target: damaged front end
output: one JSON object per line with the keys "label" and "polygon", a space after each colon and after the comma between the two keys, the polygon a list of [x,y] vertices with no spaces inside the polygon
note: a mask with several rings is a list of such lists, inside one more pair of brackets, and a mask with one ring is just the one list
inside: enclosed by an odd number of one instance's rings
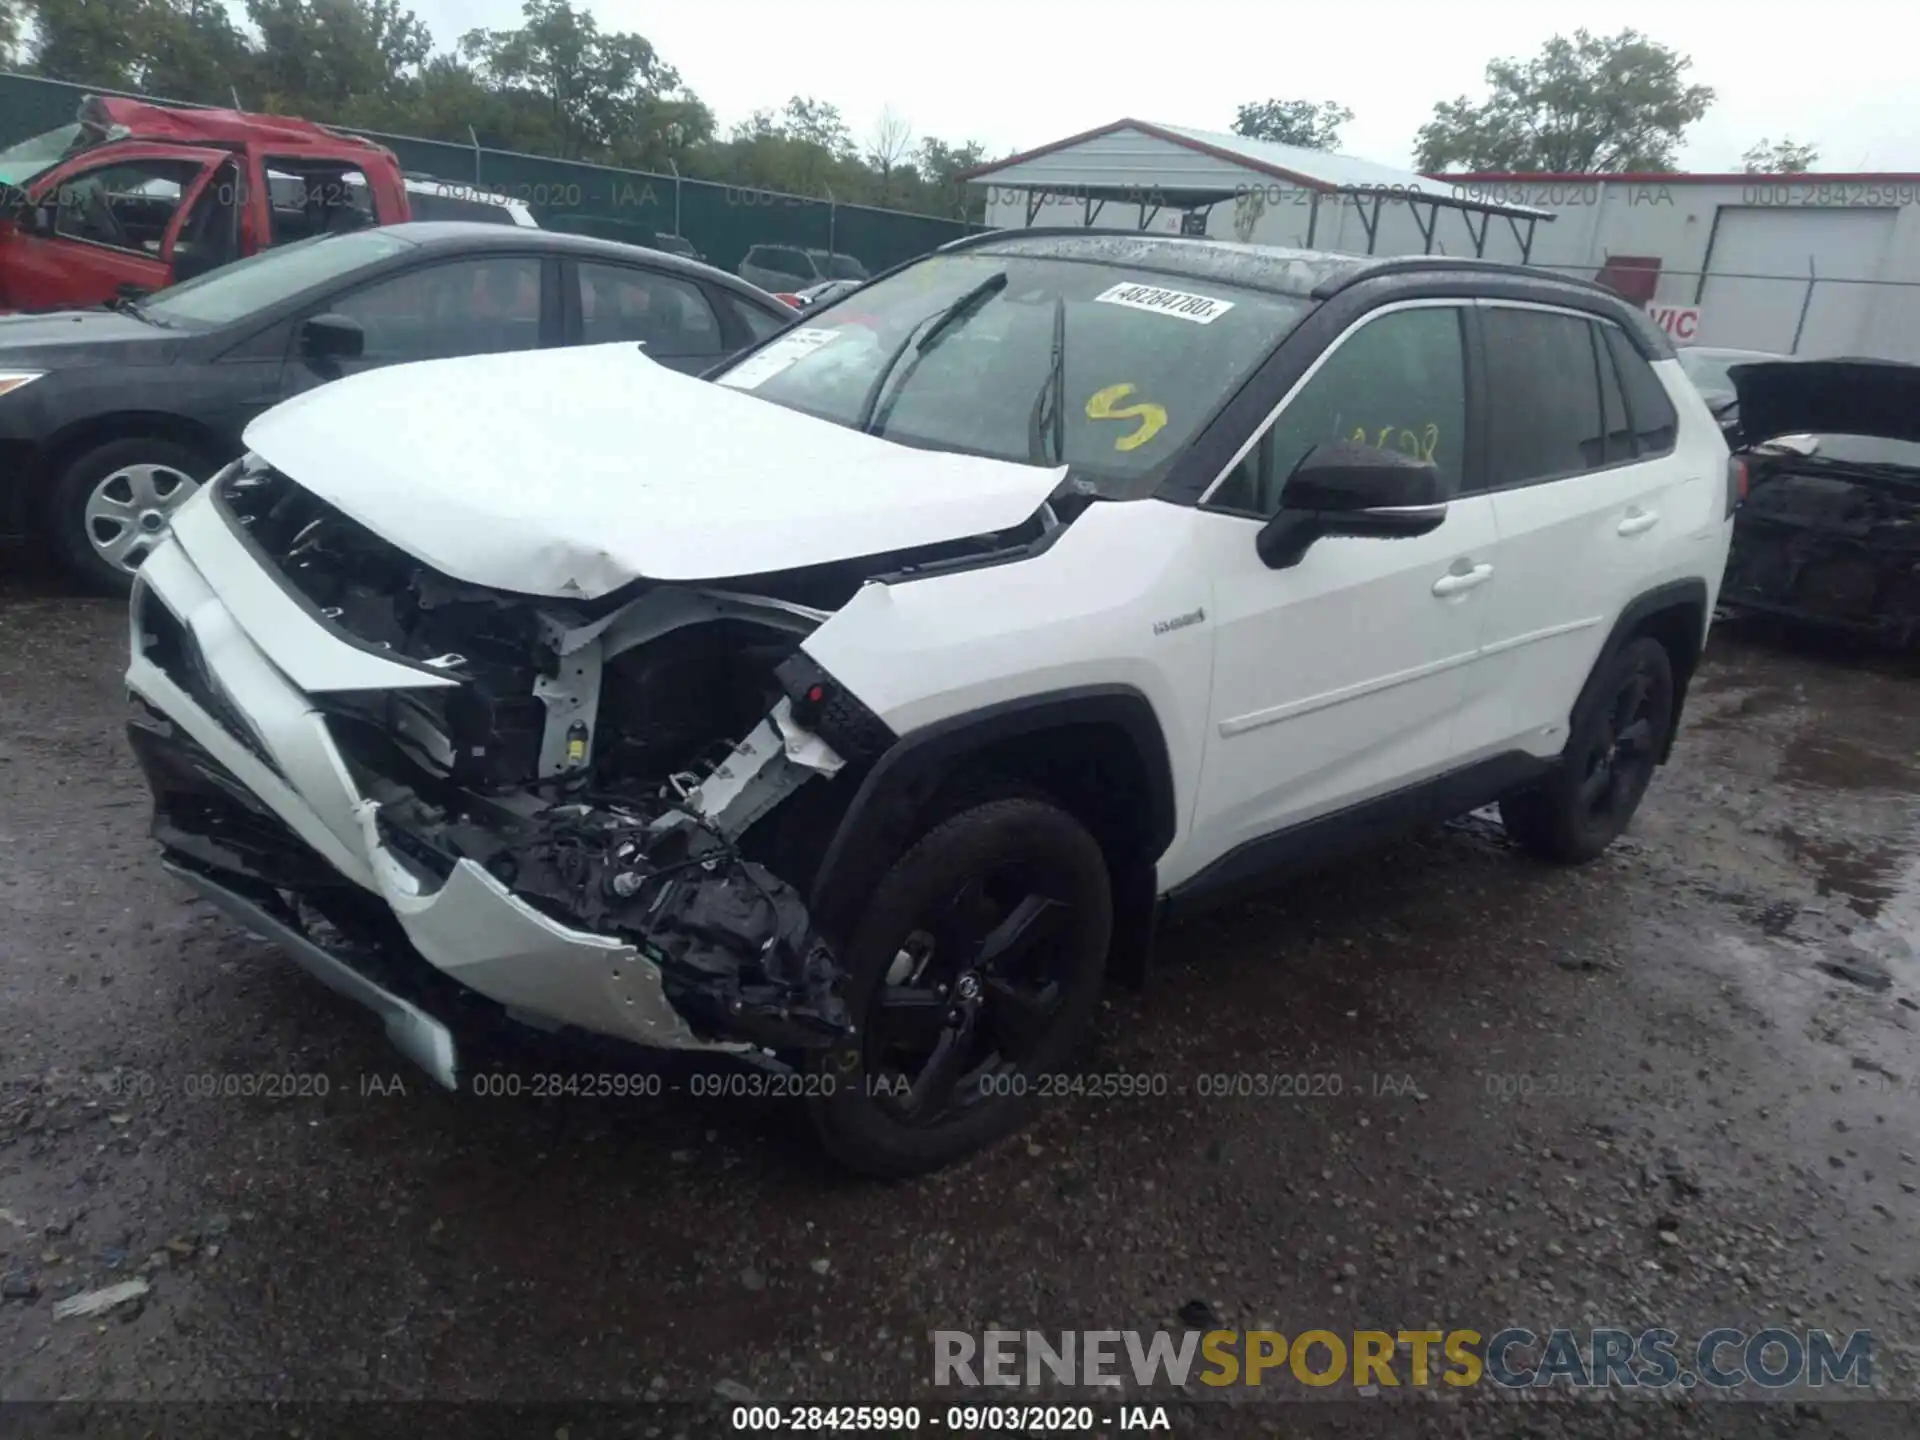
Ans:
{"label": "damaged front end", "polygon": [[1730,373],[1738,392],[1737,444],[1745,446],[1750,488],[1738,515],[1720,600],[1730,608],[1768,614],[1907,646],[1920,639],[1920,367],[1876,360],[1766,362],[1733,367]]}
{"label": "damaged front end", "polygon": [[1725,605],[1880,637],[1901,646],[1920,638],[1920,470],[1883,469],[1815,458],[1785,454],[1762,458],[1754,465],[1748,499],[1739,512],[1721,596]]}
{"label": "damaged front end", "polygon": [[[830,1046],[851,1031],[833,951],[803,900],[850,783],[894,739],[886,726],[799,647],[863,577],[809,572],[758,578],[753,594],[708,587],[641,585],[589,603],[523,596],[471,586],[432,571],[268,466],[251,461],[211,485],[210,514],[183,518],[185,549],[164,546],[135,593],[133,684],[155,710],[136,722],[136,745],[156,792],[156,832],[177,868],[282,926],[305,905],[330,918],[378,896],[389,943],[539,1028],[569,1026],[657,1047],[747,1049],[779,1055]],[[248,645],[190,561],[195,525],[221,524],[331,636],[420,676],[416,685],[299,691],[272,666],[228,663],[227,648]],[[175,713],[201,716],[199,737],[176,734]],[[217,804],[201,793],[217,770]]]}

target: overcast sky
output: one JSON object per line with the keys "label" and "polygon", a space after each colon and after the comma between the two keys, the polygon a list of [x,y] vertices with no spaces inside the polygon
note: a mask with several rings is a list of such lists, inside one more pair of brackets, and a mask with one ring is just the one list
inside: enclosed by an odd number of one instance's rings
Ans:
{"label": "overcast sky", "polygon": [[[858,141],[889,105],[920,135],[979,140],[993,153],[1036,146],[1124,116],[1226,131],[1240,102],[1271,97],[1340,101],[1357,114],[1343,134],[1341,150],[1385,164],[1410,167],[1415,133],[1438,100],[1483,93],[1482,70],[1491,57],[1532,55],[1550,36],[1584,26],[1600,34],[1633,27],[1693,58],[1692,78],[1719,95],[1707,118],[1691,129],[1680,163],[1689,170],[1737,169],[1740,153],[1762,136],[1815,142],[1823,170],[1920,170],[1920,115],[1913,53],[1893,5],[1831,0],[1801,12],[1752,3],[1536,0],[1525,5],[1469,0],[1296,5],[1248,0],[1111,0],[1098,7],[1030,0],[964,0],[935,6],[856,0],[717,0],[707,3],[588,0],[602,28],[643,33],[727,125],[799,91],[839,105]],[[514,25],[519,0],[413,0],[442,49],[470,27]]]}

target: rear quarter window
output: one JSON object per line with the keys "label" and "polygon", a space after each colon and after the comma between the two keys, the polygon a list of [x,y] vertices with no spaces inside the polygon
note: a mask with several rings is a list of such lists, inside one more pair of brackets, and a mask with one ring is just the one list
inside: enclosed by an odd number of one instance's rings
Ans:
{"label": "rear quarter window", "polygon": [[1678,417],[1662,383],[1622,330],[1612,325],[1602,326],[1620,378],[1630,424],[1634,432],[1636,457],[1650,457],[1670,452],[1676,444]]}
{"label": "rear quarter window", "polygon": [[770,314],[759,306],[751,303],[730,291],[715,290],[722,305],[731,311],[750,335],[750,343],[757,343],[786,328],[792,317]]}

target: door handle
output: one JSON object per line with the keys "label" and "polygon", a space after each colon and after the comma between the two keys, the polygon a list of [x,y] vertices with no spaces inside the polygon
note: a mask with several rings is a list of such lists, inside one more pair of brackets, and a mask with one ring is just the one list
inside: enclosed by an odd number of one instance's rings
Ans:
{"label": "door handle", "polygon": [[1493,566],[1489,563],[1481,563],[1462,569],[1454,569],[1441,577],[1432,585],[1432,593],[1437,597],[1445,598],[1466,592],[1488,581],[1493,576]]}
{"label": "door handle", "polygon": [[1658,523],[1659,517],[1658,512],[1641,510],[1637,507],[1631,507],[1617,527],[1617,533],[1622,536],[1633,536],[1651,529]]}

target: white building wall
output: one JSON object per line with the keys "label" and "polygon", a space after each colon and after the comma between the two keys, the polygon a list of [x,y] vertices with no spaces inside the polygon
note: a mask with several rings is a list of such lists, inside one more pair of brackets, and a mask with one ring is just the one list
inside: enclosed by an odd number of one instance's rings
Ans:
{"label": "white building wall", "polygon": [[[1920,362],[1920,182],[1896,179],[1825,183],[1757,177],[1750,181],[1429,181],[1437,192],[1472,202],[1534,206],[1555,214],[1534,226],[1531,263],[1590,279],[1610,256],[1651,256],[1661,260],[1656,303],[1702,307],[1696,344],[1783,351],[1811,355],[1868,355]],[[1365,254],[1369,245],[1356,200],[1324,195],[1316,222],[1307,192],[1243,173],[1240,201],[1220,204],[1208,216],[1210,237],[1304,247],[1312,224],[1314,248]],[[1434,254],[1474,255],[1472,232],[1485,223],[1485,258],[1519,262],[1521,242],[1506,216],[1441,207],[1430,248]],[[1381,206],[1375,254],[1420,254],[1428,248],[1412,208],[1391,198]],[[987,223],[1011,228],[1025,225],[1025,192],[988,185]],[[1039,206],[1036,225],[1080,225],[1085,217],[1081,200],[1061,197]],[[1095,217],[1096,226],[1136,227],[1139,208],[1109,203]],[[1177,234],[1180,214],[1163,208],[1150,230]]]}

